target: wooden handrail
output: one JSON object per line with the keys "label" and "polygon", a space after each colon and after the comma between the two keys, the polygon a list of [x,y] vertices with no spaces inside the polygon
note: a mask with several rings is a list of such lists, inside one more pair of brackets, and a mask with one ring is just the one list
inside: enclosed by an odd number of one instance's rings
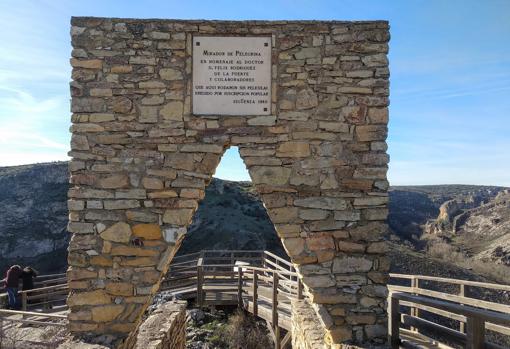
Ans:
{"label": "wooden handrail", "polygon": [[419,280],[434,281],[443,283],[447,283],[459,285],[471,286],[491,289],[507,291],[510,291],[510,285],[506,285],[491,283],[480,282],[474,281],[455,279],[439,277],[419,275],[412,275],[402,274],[390,273],[390,278],[408,279],[412,279],[414,278]]}
{"label": "wooden handrail", "polygon": [[48,291],[51,290],[68,288],[67,282],[63,284],[56,285],[50,286],[46,286],[46,287],[30,289],[30,290],[19,291],[20,295],[21,294],[27,293],[26,294],[44,291]]}
{"label": "wooden handrail", "polygon": [[[506,335],[510,334],[510,312],[507,306],[493,303],[487,308],[487,302],[457,295],[447,294],[418,288],[419,284],[414,287],[389,286],[388,306],[389,320],[388,326],[389,340],[392,348],[400,348],[400,329],[401,325],[410,326],[412,332],[417,332],[421,329],[426,329],[430,332],[444,335],[453,343],[474,349],[489,348],[501,348],[497,345],[486,341],[485,336],[485,329],[489,329]],[[418,309],[456,320],[466,324],[458,330],[443,326],[420,317]],[[400,305],[410,307],[411,313],[410,315],[400,313]]]}
{"label": "wooden handrail", "polygon": [[268,251],[264,251],[264,254],[267,256],[269,256],[287,265],[291,268],[294,268],[294,265],[290,262]]}
{"label": "wooden handrail", "polygon": [[397,292],[397,291],[402,292],[415,294],[425,296],[433,297],[444,300],[472,306],[500,312],[510,313],[510,305],[504,305],[478,299],[468,297],[464,297],[456,295],[434,291],[415,287],[395,286],[392,285],[387,287],[390,291]]}
{"label": "wooden handrail", "polygon": [[19,315],[36,316],[50,318],[67,319],[67,316],[65,315],[56,314],[44,313],[35,312],[21,311],[16,310],[0,309],[0,316],[1,314],[14,315]]}
{"label": "wooden handrail", "polygon": [[257,267],[253,266],[242,266],[242,268],[251,270],[255,270],[269,273],[282,275],[297,276],[299,275],[295,272],[285,271],[281,270],[277,270],[266,268]]}
{"label": "wooden handrail", "polygon": [[66,275],[66,273],[60,273],[56,274],[50,274],[38,275],[36,280],[38,280],[48,278],[58,278],[65,277]]}
{"label": "wooden handrail", "polygon": [[404,301],[411,302],[445,310],[466,316],[466,318],[471,317],[475,317],[483,319],[485,321],[489,321],[496,324],[506,325],[510,324],[510,314],[496,311],[478,308],[474,306],[463,304],[457,304],[453,302],[445,300],[437,299],[421,295],[414,295],[403,292],[390,292],[391,297],[399,299],[399,301]]}

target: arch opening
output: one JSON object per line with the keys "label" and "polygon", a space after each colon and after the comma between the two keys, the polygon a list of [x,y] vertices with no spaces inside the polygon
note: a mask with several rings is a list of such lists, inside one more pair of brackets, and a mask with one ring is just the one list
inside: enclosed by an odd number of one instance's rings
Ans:
{"label": "arch opening", "polygon": [[223,155],[211,181],[206,187],[204,197],[199,204],[176,256],[199,252],[203,250],[266,250],[288,259],[280,240],[257,191],[253,186],[249,174],[236,146],[232,146],[227,149]]}

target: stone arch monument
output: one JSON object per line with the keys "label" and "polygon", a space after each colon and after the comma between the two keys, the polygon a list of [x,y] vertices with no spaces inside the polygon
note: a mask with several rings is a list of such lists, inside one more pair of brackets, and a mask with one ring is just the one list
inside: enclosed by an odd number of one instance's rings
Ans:
{"label": "stone arch monument", "polygon": [[389,75],[387,58],[389,34],[388,22],[288,21],[203,21],[72,18],[72,131],[70,169],[72,186],[69,192],[69,230],[72,234],[68,260],[70,327],[73,333],[107,333],[123,337],[135,328],[178,248],[200,200],[226,148],[236,145],[288,254],[299,271],[326,344],[337,348],[343,343],[358,345],[385,342],[385,307],[386,285],[389,266],[384,239],[388,197],[386,138],[388,117]]}

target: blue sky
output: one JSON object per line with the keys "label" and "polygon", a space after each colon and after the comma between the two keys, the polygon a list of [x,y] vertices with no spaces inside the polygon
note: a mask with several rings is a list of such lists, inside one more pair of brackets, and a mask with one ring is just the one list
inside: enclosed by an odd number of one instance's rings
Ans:
{"label": "blue sky", "polygon": [[[443,184],[452,183],[510,185],[510,0],[462,0],[344,1],[264,0],[250,1],[114,1],[0,0],[0,79],[0,166],[67,159],[70,135],[69,89],[70,69],[68,61],[71,51],[69,34],[70,16],[89,16],[197,19],[275,19],[360,20],[385,19],[390,21],[392,38],[390,44],[391,93],[389,145],[390,161],[389,179],[393,185],[414,184]],[[244,166],[234,151],[228,151],[216,173],[218,177],[230,179],[248,179]]]}

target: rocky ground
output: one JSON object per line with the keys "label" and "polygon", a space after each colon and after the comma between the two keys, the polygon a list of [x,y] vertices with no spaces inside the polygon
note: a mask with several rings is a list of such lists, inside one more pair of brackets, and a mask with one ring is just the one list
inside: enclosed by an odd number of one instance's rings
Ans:
{"label": "rocky ground", "polygon": [[16,323],[8,323],[7,320],[4,324],[3,330],[0,334],[0,349],[38,349],[55,348],[68,337],[68,333],[66,327],[48,326],[43,327]]}
{"label": "rocky ground", "polygon": [[186,349],[236,349],[240,348],[261,349],[272,348],[274,344],[265,323],[262,320],[253,318],[250,314],[236,311],[235,308],[231,308],[213,309],[189,309],[187,312],[187,338]]}

